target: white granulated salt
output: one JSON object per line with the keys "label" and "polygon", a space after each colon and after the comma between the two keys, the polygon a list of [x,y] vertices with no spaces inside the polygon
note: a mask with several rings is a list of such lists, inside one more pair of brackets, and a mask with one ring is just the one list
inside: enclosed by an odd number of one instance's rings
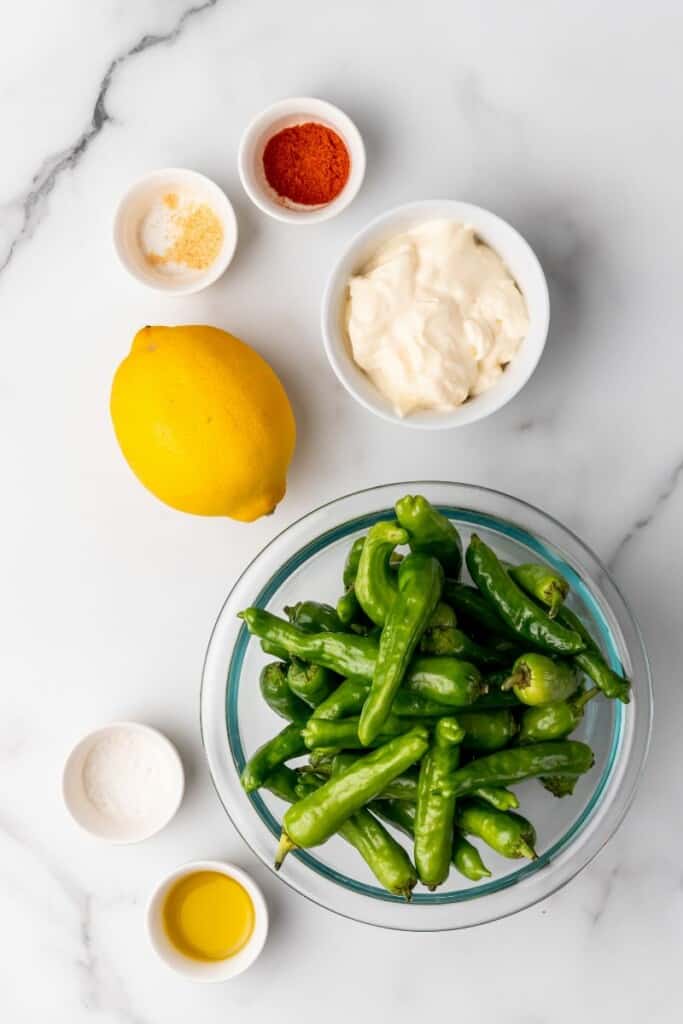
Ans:
{"label": "white granulated salt", "polygon": [[156,818],[160,808],[166,807],[173,798],[174,782],[168,771],[168,753],[156,737],[145,732],[123,726],[105,734],[97,740],[86,756],[82,771],[83,790],[87,798],[99,814],[117,824],[137,823]]}

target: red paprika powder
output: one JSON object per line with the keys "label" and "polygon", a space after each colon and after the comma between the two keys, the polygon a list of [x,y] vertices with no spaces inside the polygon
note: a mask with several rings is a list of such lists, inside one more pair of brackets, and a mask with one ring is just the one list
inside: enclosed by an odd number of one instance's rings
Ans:
{"label": "red paprika powder", "polygon": [[336,132],[322,124],[310,122],[285,128],[270,138],[264,150],[263,159],[264,170],[267,181],[278,195],[295,203],[308,206],[324,205],[333,200],[343,189],[348,179],[350,168],[349,153],[343,141]]}

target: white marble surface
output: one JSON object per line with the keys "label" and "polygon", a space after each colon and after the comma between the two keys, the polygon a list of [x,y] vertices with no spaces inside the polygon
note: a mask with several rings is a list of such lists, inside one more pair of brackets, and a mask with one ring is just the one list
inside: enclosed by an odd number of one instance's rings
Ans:
{"label": "white marble surface", "polygon": [[[366,1019],[372,1011],[400,1023],[444,1013],[483,1024],[586,1020],[672,1022],[680,1019],[683,902],[680,607],[683,600],[683,404],[681,400],[682,139],[678,98],[683,87],[683,17],[677,3],[435,2],[215,3],[28,0],[5,7],[1,37],[0,294],[3,352],[0,376],[3,554],[0,746],[0,902],[3,938],[0,962],[0,1017],[9,1024],[162,1024]],[[202,757],[197,720],[198,677],[210,627],[233,577],[273,534],[313,505],[363,485],[419,477],[449,478],[491,485],[541,505],[584,537],[610,565],[641,622],[652,659],[658,708],[651,758],[635,806],[616,838],[586,873],[544,904],[499,924],[464,933],[413,936],[380,932],[333,917],[286,890],[254,859],[228,823],[212,791]],[[326,364],[318,331],[318,307],[325,274],[342,242],[373,215],[402,200],[447,195],[488,205],[516,224],[536,247],[551,280],[553,320],[549,345],[536,376],[518,399],[486,423],[438,437],[412,433],[370,418],[341,391]],[[255,344],[280,371],[296,406],[301,436],[286,499],[273,517],[251,526],[182,517],[156,503],[140,488],[120,458],[107,415],[111,373],[141,324],[188,320],[225,326]],[[352,209],[331,223],[300,230],[268,221],[251,206],[238,185],[235,148],[248,117],[278,96],[318,94],[347,108],[367,138],[367,183]],[[110,245],[111,208],[130,180],[147,169],[176,164],[216,177],[235,202],[242,234],[236,259],[225,279],[204,294],[177,301],[142,290],[118,269]],[[145,845],[123,849],[100,846],[75,830],[59,803],[60,768],[67,749],[90,726],[123,716],[144,719],[168,731],[180,746],[190,776],[186,800],[174,825]],[[258,965],[234,984],[199,989],[167,972],[147,946],[142,922],[145,898],[159,875],[187,858],[234,858],[262,881],[273,911],[271,939]]]}

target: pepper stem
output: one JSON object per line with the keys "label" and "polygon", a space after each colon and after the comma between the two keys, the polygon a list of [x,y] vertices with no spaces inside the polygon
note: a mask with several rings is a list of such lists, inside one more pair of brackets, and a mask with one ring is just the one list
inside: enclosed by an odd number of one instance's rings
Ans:
{"label": "pepper stem", "polygon": [[534,848],[528,843],[524,839],[520,839],[518,845],[520,855],[530,860],[534,860],[538,858],[538,856]]}
{"label": "pepper stem", "polygon": [[574,699],[573,704],[577,710],[582,710],[589,701],[599,694],[600,691],[598,687],[593,688],[582,692]]}
{"label": "pepper stem", "polygon": [[507,691],[512,689],[516,686],[523,688],[529,685],[526,673],[522,670],[514,670],[502,684],[500,688],[503,691]]}
{"label": "pepper stem", "polygon": [[562,606],[565,596],[560,588],[555,584],[551,584],[550,589],[551,592],[549,608],[547,613],[549,618],[554,619]]}
{"label": "pepper stem", "polygon": [[275,870],[279,871],[282,864],[287,854],[296,848],[296,844],[292,842],[286,833],[282,832],[276,853],[274,863]]}

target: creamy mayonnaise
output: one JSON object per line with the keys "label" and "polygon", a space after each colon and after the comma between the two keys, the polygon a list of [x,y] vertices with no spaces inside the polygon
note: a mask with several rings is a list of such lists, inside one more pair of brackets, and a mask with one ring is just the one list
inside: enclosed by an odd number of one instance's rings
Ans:
{"label": "creamy mayonnaise", "polygon": [[354,359],[401,416],[421,409],[449,411],[493,386],[527,334],[529,323],[526,303],[513,278],[496,252],[478,239],[472,227],[446,220],[430,220],[384,242],[357,276],[350,278],[345,321]]}

